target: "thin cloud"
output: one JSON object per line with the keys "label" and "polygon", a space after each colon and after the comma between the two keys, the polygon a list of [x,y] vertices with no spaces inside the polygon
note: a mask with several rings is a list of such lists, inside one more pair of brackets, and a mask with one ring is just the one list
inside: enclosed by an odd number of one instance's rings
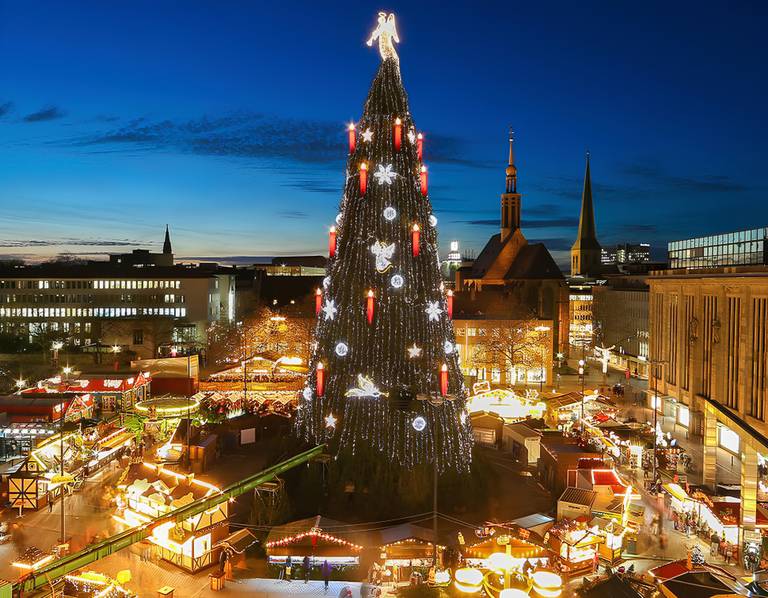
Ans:
{"label": "thin cloud", "polygon": [[56,106],[50,106],[29,114],[28,114],[22,118],[23,121],[29,123],[39,122],[55,120],[64,117],[66,113]]}
{"label": "thin cloud", "polygon": [[679,176],[668,173],[665,168],[658,164],[648,163],[636,163],[623,166],[622,172],[627,175],[679,191],[719,193],[737,193],[750,190],[750,187],[739,182],[728,176],[716,174],[708,175]]}
{"label": "thin cloud", "polygon": [[286,182],[282,186],[311,192],[328,194],[341,195],[342,191],[342,188],[329,182],[319,180],[303,179],[299,179]]}
{"label": "thin cloud", "polygon": [[1,104],[0,105],[0,118],[1,118],[8,114],[12,111],[14,106],[13,102],[8,101],[10,102],[8,102]]}
{"label": "thin cloud", "polygon": [[27,239],[23,240],[15,239],[0,239],[0,248],[44,247],[69,246],[115,247],[136,246],[144,246],[157,244],[157,242],[151,242],[128,239],[83,239],[69,238],[67,239],[52,239],[48,240],[36,239]]}
{"label": "thin cloud", "polygon": [[[243,112],[215,117],[207,115],[196,119],[180,120],[167,119],[151,121],[143,117],[132,120],[123,125],[94,134],[65,140],[64,145],[83,148],[96,153],[121,151],[130,152],[139,150],[190,153],[199,155],[284,161],[338,168],[344,157],[345,127],[337,122],[306,119],[291,119],[259,113]],[[488,168],[493,164],[467,159],[466,143],[461,138],[432,134],[427,142],[430,162],[450,164],[475,168]],[[302,179],[292,184],[296,187],[326,193],[329,188],[324,185],[314,185]]]}
{"label": "thin cloud", "polygon": [[305,219],[309,217],[308,213],[304,211],[294,210],[283,210],[276,212],[277,216],[288,219]]}

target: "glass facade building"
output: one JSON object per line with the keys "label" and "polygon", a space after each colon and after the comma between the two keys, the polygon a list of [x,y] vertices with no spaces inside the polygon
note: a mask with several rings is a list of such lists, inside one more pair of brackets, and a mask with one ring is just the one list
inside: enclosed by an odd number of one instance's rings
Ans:
{"label": "glass facade building", "polygon": [[669,268],[674,269],[694,269],[730,266],[753,265],[768,265],[768,226],[754,229],[675,241],[668,243],[668,252]]}

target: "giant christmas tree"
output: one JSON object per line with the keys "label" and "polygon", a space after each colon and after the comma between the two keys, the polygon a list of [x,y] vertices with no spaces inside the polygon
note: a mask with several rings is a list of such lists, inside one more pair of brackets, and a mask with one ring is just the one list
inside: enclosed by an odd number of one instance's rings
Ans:
{"label": "giant christmas tree", "polygon": [[393,15],[379,14],[378,25],[367,45],[378,39],[381,63],[366,100],[362,118],[348,130],[349,154],[344,192],[335,226],[330,228],[328,273],[316,295],[318,316],[307,384],[301,395],[296,424],[302,437],[311,442],[326,442],[344,458],[363,455],[407,468],[437,460],[440,470],[468,471],[471,458],[471,427],[465,408],[466,391],[459,365],[451,319],[452,298],[441,282],[435,217],[429,200],[427,174],[423,161],[423,139],[414,126],[393,43],[398,41]]}

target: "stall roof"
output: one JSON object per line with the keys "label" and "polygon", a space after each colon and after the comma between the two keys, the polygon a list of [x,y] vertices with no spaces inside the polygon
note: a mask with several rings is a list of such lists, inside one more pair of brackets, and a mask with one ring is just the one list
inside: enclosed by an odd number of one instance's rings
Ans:
{"label": "stall roof", "polygon": [[597,581],[594,585],[583,591],[583,598],[642,598],[643,595],[635,589],[629,580],[618,574],[615,574],[602,580]]}
{"label": "stall roof", "polygon": [[554,522],[554,518],[542,513],[536,513],[521,517],[511,521],[511,523],[524,529],[528,529]]}
{"label": "stall roof", "polygon": [[250,546],[256,542],[256,537],[248,528],[243,528],[232,533],[228,536],[215,544],[212,548],[223,547],[231,549],[237,554],[241,554]]}
{"label": "stall roof", "polygon": [[524,423],[519,422],[515,423],[506,423],[503,427],[519,437],[526,438],[540,438],[542,435],[542,433],[538,431],[533,429]]}
{"label": "stall roof", "polygon": [[715,596],[730,595],[737,594],[734,590],[708,571],[688,571],[685,573],[662,583],[666,595],[671,595],[677,598],[710,598]]}
{"label": "stall roof", "polygon": [[409,523],[399,525],[382,529],[378,531],[380,543],[380,545],[386,545],[405,540],[410,539],[420,540],[424,542],[430,543],[434,542],[434,535],[432,529],[414,525]]}
{"label": "stall roof", "polygon": [[558,502],[566,502],[574,504],[582,505],[591,507],[593,504],[597,495],[596,491],[569,486],[567,487],[558,500]]}

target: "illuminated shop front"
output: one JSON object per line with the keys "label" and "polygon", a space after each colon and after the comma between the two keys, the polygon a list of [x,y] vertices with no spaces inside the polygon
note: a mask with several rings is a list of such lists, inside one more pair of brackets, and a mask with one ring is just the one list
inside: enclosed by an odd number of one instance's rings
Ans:
{"label": "illuminated shop front", "polygon": [[602,537],[582,521],[563,519],[555,524],[545,535],[545,540],[554,552],[568,575],[573,576],[593,569],[599,546],[603,541]]}
{"label": "illuminated shop front", "polygon": [[272,528],[264,544],[270,565],[284,565],[289,557],[295,566],[301,564],[305,556],[309,556],[314,567],[326,561],[337,569],[359,565],[362,546],[351,539],[355,535],[350,533],[348,525],[338,521],[316,516]]}
{"label": "illuminated shop front", "polygon": [[[150,463],[133,463],[117,486],[121,493],[118,499],[118,511],[112,518],[131,528],[149,524],[154,518],[160,517],[197,500],[215,495],[221,492],[216,486],[190,476],[183,475]],[[220,547],[213,547],[228,536],[228,503],[225,501],[202,513],[190,517],[179,523],[172,520],[153,527],[152,533],[147,539],[157,547],[159,557],[191,572],[195,572],[217,562]]]}

